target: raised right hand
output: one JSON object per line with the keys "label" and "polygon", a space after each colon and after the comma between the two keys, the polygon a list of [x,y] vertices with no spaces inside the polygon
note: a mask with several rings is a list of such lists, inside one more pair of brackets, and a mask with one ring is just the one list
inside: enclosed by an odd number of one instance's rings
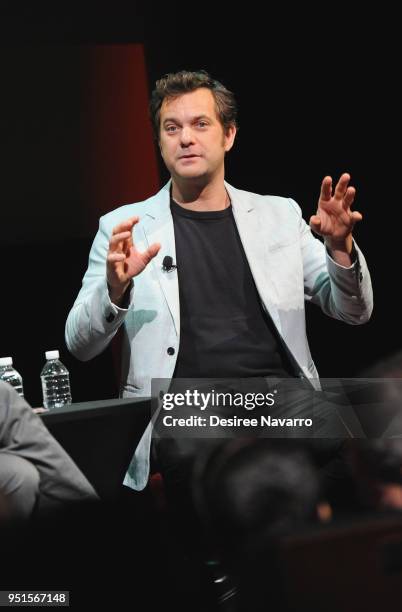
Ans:
{"label": "raised right hand", "polygon": [[130,218],[116,226],[113,230],[109,245],[107,256],[107,280],[111,301],[118,305],[122,299],[126,290],[130,283],[131,279],[141,273],[152,259],[159,251],[162,246],[158,243],[153,243],[145,252],[141,253],[137,250],[133,242],[132,233],[133,227],[139,221],[139,217],[135,216]]}

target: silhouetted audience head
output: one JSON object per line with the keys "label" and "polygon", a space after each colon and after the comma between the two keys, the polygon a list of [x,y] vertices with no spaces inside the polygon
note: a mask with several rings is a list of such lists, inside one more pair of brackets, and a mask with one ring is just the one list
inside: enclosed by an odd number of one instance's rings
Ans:
{"label": "silhouetted audience head", "polygon": [[238,588],[237,603],[239,611],[274,609],[278,612],[284,610],[285,588],[282,579],[277,546],[280,538],[297,531],[310,523],[316,522],[320,513],[328,509],[320,504],[320,490],[318,474],[309,455],[282,440],[233,440],[217,448],[209,454],[198,458],[195,466],[194,493],[195,503],[210,536],[216,547],[218,556],[226,569],[234,578]]}
{"label": "silhouetted audience head", "polygon": [[252,557],[269,542],[303,525],[307,522],[316,520],[319,512],[320,493],[318,476],[312,462],[307,454],[299,449],[293,449],[287,445],[274,445],[272,440],[232,440],[198,461],[196,466],[194,492],[196,505],[207,527],[225,551],[247,557]]}

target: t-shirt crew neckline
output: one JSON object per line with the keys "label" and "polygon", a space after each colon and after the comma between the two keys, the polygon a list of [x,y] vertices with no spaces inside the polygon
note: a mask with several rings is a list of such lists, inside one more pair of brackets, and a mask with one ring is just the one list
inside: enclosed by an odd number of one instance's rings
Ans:
{"label": "t-shirt crew neckline", "polygon": [[185,217],[195,219],[201,220],[218,219],[226,217],[231,215],[232,211],[232,207],[231,202],[228,207],[222,210],[212,211],[197,211],[186,209],[173,200],[172,196],[170,199],[170,204],[172,213]]}

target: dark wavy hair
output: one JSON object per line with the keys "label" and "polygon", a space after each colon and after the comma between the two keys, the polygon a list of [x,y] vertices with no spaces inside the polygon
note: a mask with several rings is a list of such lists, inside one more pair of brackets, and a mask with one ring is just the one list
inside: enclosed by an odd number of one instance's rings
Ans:
{"label": "dark wavy hair", "polygon": [[156,86],[151,95],[149,110],[154,132],[155,139],[159,142],[160,128],[160,111],[162,104],[165,99],[172,99],[186,93],[194,91],[200,88],[208,88],[212,93],[215,100],[217,114],[225,132],[232,126],[237,126],[237,104],[232,92],[227,89],[223,84],[212,78],[205,70],[195,71],[183,71],[167,74],[156,82]]}

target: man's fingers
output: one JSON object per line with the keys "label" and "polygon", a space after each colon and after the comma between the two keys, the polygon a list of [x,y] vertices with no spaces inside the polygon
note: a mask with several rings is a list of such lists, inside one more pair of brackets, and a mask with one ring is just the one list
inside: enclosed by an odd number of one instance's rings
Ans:
{"label": "man's fingers", "polygon": [[124,253],[114,252],[110,252],[107,257],[107,261],[110,263],[120,262],[125,260],[126,259],[126,255]]}
{"label": "man's fingers", "polygon": [[356,223],[362,220],[363,217],[361,213],[357,211],[353,211],[350,215],[350,219],[351,223],[350,222],[351,228],[350,226],[350,231],[352,231]]}
{"label": "man's fingers", "polygon": [[131,232],[129,231],[125,231],[123,232],[117,233],[113,235],[112,236],[109,243],[109,249],[112,250],[116,249],[122,241],[123,242],[129,240],[131,237]]}
{"label": "man's fingers", "polygon": [[346,191],[346,192],[343,203],[343,208],[346,210],[350,209],[355,197],[356,191],[354,187],[348,187]]}
{"label": "man's fingers", "polygon": [[340,178],[335,188],[335,192],[334,195],[336,199],[343,199],[345,196],[351,176],[347,173],[343,173]]}
{"label": "man's fingers", "polygon": [[123,232],[127,231],[131,231],[134,225],[139,222],[139,217],[137,216],[133,216],[113,228],[112,234],[114,235]]}
{"label": "man's fingers", "polygon": [[151,259],[155,257],[159,251],[161,247],[160,243],[153,243],[142,255],[143,260],[145,265],[147,265],[151,260]]}
{"label": "man's fingers", "polygon": [[323,180],[321,186],[320,199],[328,200],[331,198],[332,194],[332,179],[330,176],[326,176]]}
{"label": "man's fingers", "polygon": [[321,220],[319,216],[317,215],[312,215],[310,219],[310,226],[313,231],[317,231],[320,229],[321,225]]}
{"label": "man's fingers", "polygon": [[161,245],[160,243],[154,243],[149,247],[148,251],[149,249],[152,258],[156,256],[159,251],[160,251]]}
{"label": "man's fingers", "polygon": [[363,219],[363,215],[359,212],[357,211],[353,211],[351,216],[352,216],[353,221],[356,222],[361,221]]}

